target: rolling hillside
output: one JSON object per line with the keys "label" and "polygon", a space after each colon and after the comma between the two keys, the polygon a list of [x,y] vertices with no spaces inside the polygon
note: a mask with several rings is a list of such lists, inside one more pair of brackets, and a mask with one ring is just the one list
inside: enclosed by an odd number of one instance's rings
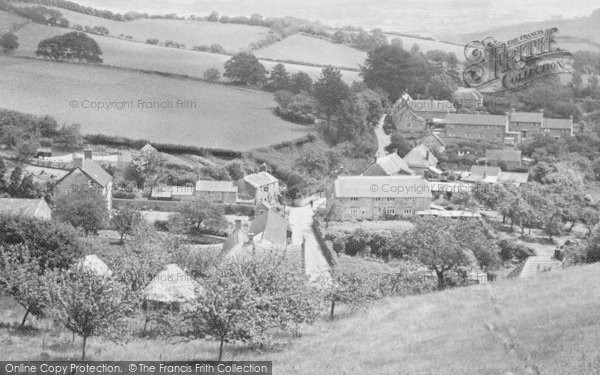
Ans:
{"label": "rolling hillside", "polygon": [[8,32],[14,28],[14,26],[23,24],[28,21],[25,18],[12,14],[0,11],[0,33]]}
{"label": "rolling hillside", "polygon": [[[103,67],[57,63],[0,56],[0,96],[3,100],[0,107],[36,114],[49,114],[61,121],[81,124],[83,132],[89,134],[99,133],[160,142],[240,150],[247,150],[299,138],[313,130],[309,127],[297,125],[282,120],[271,113],[275,105],[272,94],[236,87],[120,70]],[[120,110],[104,110],[73,108],[69,105],[73,100],[80,104],[83,100],[96,101],[133,101],[131,107]],[[197,104],[195,108],[170,108],[138,108],[137,101],[154,102],[176,101],[191,100]]]}
{"label": "rolling hillside", "polygon": [[253,52],[257,57],[282,60],[287,60],[317,64],[330,65],[355,69],[364,64],[367,55],[366,53],[344,45],[334,43],[318,38],[300,34],[296,34],[286,38],[279,42]]}
{"label": "rolling hillside", "polygon": [[[103,52],[104,64],[131,69],[138,69],[184,75],[198,78],[202,78],[205,71],[210,68],[216,68],[223,72],[223,65],[231,56],[165,47],[133,42],[115,38],[92,35],[90,36],[97,41]],[[42,39],[69,32],[68,29],[53,27],[30,23],[16,32],[19,38],[20,47],[15,53],[18,56],[35,57],[35,52],[38,44]],[[321,67],[285,63],[286,67],[292,74],[299,71],[305,72],[315,79],[319,77],[321,71]],[[343,77],[349,83],[355,80],[360,80],[357,71],[343,71]],[[261,61],[268,70],[278,63],[271,61]]]}
{"label": "rolling hillside", "polygon": [[[82,26],[103,26],[109,29],[111,36],[115,37],[122,34],[132,36],[133,40],[145,43],[148,38],[157,38],[161,42],[168,40],[185,44],[187,49],[191,49],[195,46],[218,44],[222,45],[227,51],[235,52],[246,47],[251,43],[264,38],[270,30],[264,27],[232,24],[224,24],[200,21],[153,19],[142,19],[126,22],[115,21],[76,12],[61,8],[47,7],[60,11],[66,19],[70,21],[71,26],[78,24]],[[32,4],[16,4],[23,6],[29,6]]]}
{"label": "rolling hillside", "polygon": [[570,19],[555,19],[532,23],[526,23],[510,26],[492,28],[483,32],[467,34],[461,37],[464,42],[481,39],[492,35],[495,39],[505,41],[536,30],[554,27],[558,27],[557,41],[558,45],[571,51],[583,50],[600,51],[600,8],[589,16]]}
{"label": "rolling hillside", "polygon": [[441,50],[447,52],[454,52],[459,60],[464,60],[464,46],[459,44],[455,44],[432,40],[417,38],[413,37],[403,36],[392,34],[385,34],[390,42],[393,39],[398,39],[402,40],[404,49],[409,50],[413,44],[417,44],[422,52],[427,52],[433,50]]}

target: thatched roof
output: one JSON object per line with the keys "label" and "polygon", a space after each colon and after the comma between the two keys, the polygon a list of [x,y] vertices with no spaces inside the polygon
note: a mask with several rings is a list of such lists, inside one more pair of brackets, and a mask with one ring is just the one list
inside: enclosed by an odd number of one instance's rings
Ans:
{"label": "thatched roof", "polygon": [[246,253],[245,248],[249,241],[248,237],[244,230],[240,227],[236,227],[236,229],[231,233],[227,239],[223,244],[222,248],[221,253],[224,257],[234,257],[242,255]]}
{"label": "thatched roof", "polygon": [[112,272],[106,264],[96,255],[92,254],[93,255],[88,255],[78,261],[75,266],[76,268],[84,271],[91,272],[99,276],[106,276],[108,277],[112,275]]}
{"label": "thatched roof", "polygon": [[190,276],[178,266],[175,264],[168,264],[163,270],[159,272],[142,293],[146,300],[167,303],[176,303],[189,302],[195,299],[202,287]]}

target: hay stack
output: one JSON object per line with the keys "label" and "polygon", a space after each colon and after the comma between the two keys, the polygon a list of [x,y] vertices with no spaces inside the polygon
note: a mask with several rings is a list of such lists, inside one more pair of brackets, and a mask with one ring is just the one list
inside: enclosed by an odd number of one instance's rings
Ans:
{"label": "hay stack", "polygon": [[90,272],[98,276],[103,276],[110,277],[112,274],[112,272],[106,264],[96,255],[92,254],[93,255],[88,255],[81,259],[76,263],[75,268],[86,272]]}
{"label": "hay stack", "polygon": [[180,267],[175,264],[169,264],[160,272],[154,278],[144,290],[142,294],[147,301],[156,302],[161,304],[181,306],[183,304],[188,304],[193,302],[196,298],[198,292],[201,292],[201,286],[190,276],[183,271]]}

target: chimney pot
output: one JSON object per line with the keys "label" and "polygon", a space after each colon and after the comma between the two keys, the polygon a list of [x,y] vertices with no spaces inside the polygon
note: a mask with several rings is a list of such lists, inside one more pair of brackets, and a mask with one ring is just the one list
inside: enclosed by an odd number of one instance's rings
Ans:
{"label": "chimney pot", "polygon": [[90,149],[85,149],[84,152],[84,158],[90,160],[92,160],[93,151]]}

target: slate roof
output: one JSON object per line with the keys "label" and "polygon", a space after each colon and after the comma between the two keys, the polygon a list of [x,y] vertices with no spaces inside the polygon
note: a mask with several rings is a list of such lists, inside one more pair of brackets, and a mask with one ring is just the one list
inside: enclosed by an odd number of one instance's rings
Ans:
{"label": "slate roof", "polygon": [[363,197],[370,198],[381,198],[424,197],[431,198],[431,193],[428,181],[421,176],[339,176],[334,183],[334,192],[336,198],[359,198]]}
{"label": "slate roof", "polygon": [[42,199],[32,199],[10,198],[0,198],[0,214],[11,215],[22,215],[22,216],[38,218],[42,215],[44,210],[44,206],[49,210],[46,202]]}
{"label": "slate roof", "polygon": [[500,167],[494,166],[483,166],[473,165],[471,168],[470,172],[473,177],[473,175],[480,176],[484,176],[484,174],[487,176],[493,176],[497,177],[501,175],[501,171]]}
{"label": "slate roof", "polygon": [[551,129],[562,129],[569,130],[572,128],[573,122],[572,124],[572,119],[560,119],[546,118],[543,123],[542,128]]}
{"label": "slate roof", "polygon": [[259,240],[265,240],[275,245],[285,246],[287,243],[287,224],[286,219],[274,211],[268,210],[253,220],[250,225],[248,232],[257,235],[263,233]]}
{"label": "slate roof", "polygon": [[367,167],[363,173],[364,173],[375,164],[378,166],[385,175],[394,175],[398,174],[402,171],[407,174],[414,174],[407,164],[396,152],[390,154],[383,157],[377,158],[376,162],[373,163]]}
{"label": "slate roof", "polygon": [[506,126],[507,117],[502,115],[494,115],[472,114],[448,114],[446,118],[446,124],[463,124],[470,125],[493,126]]}
{"label": "slate roof", "polygon": [[278,179],[271,175],[270,173],[262,171],[257,173],[251,174],[244,177],[244,180],[251,185],[255,187],[259,187],[267,185],[273,183],[278,182]]}
{"label": "slate roof", "polygon": [[404,161],[408,164],[409,167],[434,167],[437,165],[438,161],[431,151],[429,151],[427,147],[422,144],[415,147],[404,157]]}
{"label": "slate roof", "polygon": [[238,192],[238,187],[234,185],[233,181],[225,181],[203,180],[198,180],[196,184],[196,191],[222,192]]}
{"label": "slate roof", "polygon": [[541,112],[511,112],[509,113],[510,121],[513,122],[525,122],[542,123],[543,119],[543,113]]}
{"label": "slate roof", "polygon": [[508,161],[521,162],[521,150],[506,150],[502,149],[492,150],[487,149],[485,155],[486,159],[490,160],[501,161]]}
{"label": "slate roof", "polygon": [[525,172],[502,172],[502,173],[498,178],[498,182],[504,182],[520,184],[524,184],[528,182],[529,173]]}
{"label": "slate roof", "polygon": [[79,169],[90,178],[101,186],[104,187],[108,185],[112,180],[112,176],[107,172],[99,165],[93,161],[89,159],[82,159],[82,168],[74,168],[66,175],[60,180],[57,183],[61,181],[77,169]]}

